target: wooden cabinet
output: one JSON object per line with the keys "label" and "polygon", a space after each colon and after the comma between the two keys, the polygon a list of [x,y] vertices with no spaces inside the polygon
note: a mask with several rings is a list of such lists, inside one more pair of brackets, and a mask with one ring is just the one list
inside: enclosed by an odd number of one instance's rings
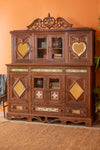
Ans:
{"label": "wooden cabinet", "polygon": [[8,88],[7,90],[8,108],[7,118],[10,119],[13,117],[18,118],[27,118],[29,122],[35,119],[44,122],[48,122],[50,123],[54,122],[59,121],[64,124],[70,121],[70,122],[79,123],[83,122],[87,125],[92,125],[93,117],[93,101],[92,97],[93,75],[93,65],[94,43],[94,30],[90,28],[72,28],[72,25],[60,17],[57,18],[51,17],[49,13],[47,18],[41,19],[36,19],[29,25],[27,30],[15,31],[11,31],[12,37],[12,63],[7,65],[7,72],[8,76],[7,83]]}
{"label": "wooden cabinet", "polygon": [[51,33],[44,34],[40,33],[42,34],[36,34],[35,37],[35,41],[36,45],[35,50],[35,60],[38,61],[49,61],[53,62],[57,61],[55,62],[61,61],[59,62],[64,62],[65,58],[64,60],[65,52],[65,45],[64,43],[65,35],[63,32],[62,34],[58,32],[54,33],[50,34]]}

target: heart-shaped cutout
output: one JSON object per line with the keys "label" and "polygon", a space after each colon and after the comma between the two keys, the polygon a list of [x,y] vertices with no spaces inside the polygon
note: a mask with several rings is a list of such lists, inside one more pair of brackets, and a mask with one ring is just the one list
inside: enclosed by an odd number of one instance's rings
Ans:
{"label": "heart-shaped cutout", "polygon": [[81,55],[85,52],[86,48],[86,44],[83,42],[77,43],[79,42],[75,42],[74,44],[73,42],[72,49],[79,57]]}
{"label": "heart-shaped cutout", "polygon": [[22,44],[21,42],[19,45],[18,43],[18,52],[24,57],[29,51],[29,45],[26,43]]}

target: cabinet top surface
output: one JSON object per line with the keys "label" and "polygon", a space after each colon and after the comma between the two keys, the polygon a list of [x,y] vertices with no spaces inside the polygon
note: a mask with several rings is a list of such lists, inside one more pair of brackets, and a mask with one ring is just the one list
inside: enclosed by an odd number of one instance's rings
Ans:
{"label": "cabinet top surface", "polygon": [[80,66],[84,67],[88,67],[93,66],[95,65],[89,64],[87,65],[86,63],[86,65],[81,63],[80,65],[73,64],[73,63],[69,65],[70,64],[64,63],[59,63],[59,66],[58,63],[49,63],[45,62],[47,63],[17,63],[5,64],[8,66],[36,66],[40,67],[45,66],[46,67],[50,66],[61,67],[69,67],[74,66],[78,67],[76,66],[82,67]]}
{"label": "cabinet top surface", "polygon": [[47,32],[69,32],[74,31],[72,32],[77,31],[85,31],[83,32],[88,31],[96,31],[92,28],[84,27],[85,28],[81,27],[79,28],[75,28],[65,29],[67,28],[61,29],[48,29],[44,30],[46,29],[36,30],[13,30],[9,32],[12,34],[16,33],[14,34],[18,33],[22,33],[20,32],[25,33],[34,33]]}

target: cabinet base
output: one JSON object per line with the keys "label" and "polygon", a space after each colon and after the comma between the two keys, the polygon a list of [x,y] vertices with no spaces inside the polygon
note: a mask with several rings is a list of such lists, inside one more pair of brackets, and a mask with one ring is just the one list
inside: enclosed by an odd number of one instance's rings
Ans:
{"label": "cabinet base", "polygon": [[70,117],[60,116],[56,116],[52,115],[54,116],[50,115],[39,115],[35,114],[37,115],[33,114],[35,115],[31,114],[19,113],[15,113],[9,112],[7,114],[7,119],[9,120],[13,118],[18,119],[27,118],[27,122],[28,120],[29,122],[32,121],[38,121],[44,123],[55,123],[59,124],[57,123],[65,124],[63,125],[70,123],[68,122],[76,124],[85,123],[86,126],[92,126],[92,118],[86,118],[82,117],[84,118],[78,117]]}

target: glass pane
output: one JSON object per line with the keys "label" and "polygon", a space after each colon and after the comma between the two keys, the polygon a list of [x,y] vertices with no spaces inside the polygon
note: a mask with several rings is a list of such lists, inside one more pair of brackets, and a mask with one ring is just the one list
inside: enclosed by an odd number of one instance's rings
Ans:
{"label": "glass pane", "polygon": [[51,78],[50,77],[49,88],[54,89],[60,89],[59,79],[58,78],[54,79],[55,78]]}
{"label": "glass pane", "polygon": [[42,49],[41,51],[39,48],[38,53],[38,58],[47,58],[47,50],[43,49],[45,50]]}
{"label": "glass pane", "polygon": [[52,58],[55,59],[61,59],[62,57],[62,49],[53,49],[52,52]]}
{"label": "glass pane", "polygon": [[37,57],[40,58],[46,58],[47,56],[47,39],[45,38],[38,38],[37,41]]}
{"label": "glass pane", "polygon": [[55,48],[62,48],[62,38],[52,38],[52,47]]}
{"label": "glass pane", "polygon": [[62,38],[52,38],[52,58],[55,59],[61,59],[63,55],[62,42]]}
{"label": "glass pane", "polygon": [[43,88],[43,78],[34,78],[34,88]]}

